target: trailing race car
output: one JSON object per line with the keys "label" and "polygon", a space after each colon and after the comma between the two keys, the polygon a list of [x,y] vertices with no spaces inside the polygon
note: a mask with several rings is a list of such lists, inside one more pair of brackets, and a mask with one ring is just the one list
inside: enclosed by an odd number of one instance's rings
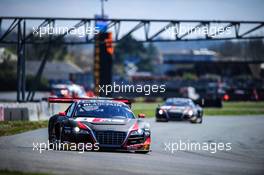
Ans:
{"label": "trailing race car", "polygon": [[156,108],[156,121],[166,121],[166,122],[170,120],[188,120],[192,123],[202,123],[203,117],[203,112],[202,108],[198,105],[194,104],[194,103],[191,99],[185,98],[168,98],[164,104]]}
{"label": "trailing race car", "polygon": [[150,151],[151,133],[149,124],[141,120],[146,116],[143,114],[139,114],[137,119],[134,115],[130,108],[130,101],[123,99],[109,99],[111,98],[103,99],[97,98],[67,99],[49,98],[49,102],[58,103],[72,103],[65,112],[61,112],[58,114],[51,117],[49,121],[48,133],[49,135],[49,142],[55,145],[59,143],[91,143],[100,149],[127,150],[142,153],[147,153]]}

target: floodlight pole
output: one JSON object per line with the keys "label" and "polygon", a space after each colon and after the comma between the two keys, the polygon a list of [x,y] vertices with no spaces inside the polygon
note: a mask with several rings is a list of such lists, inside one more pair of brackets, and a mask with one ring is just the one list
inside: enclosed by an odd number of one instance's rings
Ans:
{"label": "floodlight pole", "polygon": [[104,2],[108,1],[106,0],[101,0],[101,14],[103,18],[104,16]]}

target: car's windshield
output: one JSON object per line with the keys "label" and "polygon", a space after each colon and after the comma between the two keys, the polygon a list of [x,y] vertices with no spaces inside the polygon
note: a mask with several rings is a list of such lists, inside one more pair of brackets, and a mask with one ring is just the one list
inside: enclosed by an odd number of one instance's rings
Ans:
{"label": "car's windshield", "polygon": [[189,106],[190,105],[189,101],[185,100],[167,100],[165,103],[165,105],[169,105],[182,106]]}
{"label": "car's windshield", "polygon": [[85,117],[104,118],[135,118],[132,112],[129,107],[126,106],[118,103],[100,103],[94,102],[96,103],[89,103],[79,104],[75,113],[75,117]]}

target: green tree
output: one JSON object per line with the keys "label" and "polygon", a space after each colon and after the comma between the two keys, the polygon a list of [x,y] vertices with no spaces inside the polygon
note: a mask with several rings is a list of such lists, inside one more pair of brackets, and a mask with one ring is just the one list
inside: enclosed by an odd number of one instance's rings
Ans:
{"label": "green tree", "polygon": [[115,49],[115,65],[116,63],[120,69],[121,66],[128,57],[133,57],[140,58],[140,60],[137,64],[139,71],[152,71],[153,69],[153,65],[154,61],[158,56],[158,52],[156,48],[152,43],[145,46],[142,42],[137,41],[136,39],[131,36],[128,36],[120,41],[116,46]]}
{"label": "green tree", "polygon": [[154,65],[155,65],[158,58],[159,53],[158,52],[157,48],[152,44],[154,43],[149,43],[149,44],[145,46],[146,50],[145,56],[142,58],[139,64],[139,68],[145,71],[151,71],[151,73],[154,69]]}
{"label": "green tree", "polygon": [[142,57],[146,51],[146,50],[143,44],[139,42],[131,36],[129,36],[123,39],[116,45],[115,50],[115,58],[118,63],[123,63],[124,60],[129,56],[138,57]]}

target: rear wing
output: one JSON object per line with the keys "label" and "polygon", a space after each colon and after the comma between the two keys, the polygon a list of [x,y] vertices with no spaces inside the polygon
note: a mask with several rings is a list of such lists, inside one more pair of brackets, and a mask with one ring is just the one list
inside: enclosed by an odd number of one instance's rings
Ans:
{"label": "rear wing", "polygon": [[132,104],[131,100],[127,99],[119,98],[114,98],[98,97],[82,98],[61,98],[53,97],[49,97],[48,100],[49,103],[71,103],[82,100],[106,100],[115,101],[122,102],[126,104],[131,108],[131,104]]}

